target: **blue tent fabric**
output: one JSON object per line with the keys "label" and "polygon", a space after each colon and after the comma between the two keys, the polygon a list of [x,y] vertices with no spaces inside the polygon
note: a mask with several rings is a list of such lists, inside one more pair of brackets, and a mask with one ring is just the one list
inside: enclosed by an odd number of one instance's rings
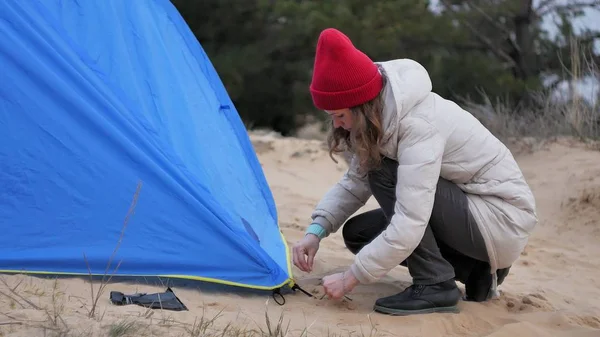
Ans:
{"label": "blue tent fabric", "polygon": [[138,183],[142,183],[138,199],[113,262],[120,263],[117,275],[172,276],[212,281],[256,288],[273,289],[286,284],[292,277],[287,246],[278,225],[275,203],[259,162],[237,111],[211,62],[178,12],[168,0],[129,1],[27,0],[2,0],[0,4],[0,222],[0,271],[88,274],[85,255],[93,274],[103,274],[118,241]]}

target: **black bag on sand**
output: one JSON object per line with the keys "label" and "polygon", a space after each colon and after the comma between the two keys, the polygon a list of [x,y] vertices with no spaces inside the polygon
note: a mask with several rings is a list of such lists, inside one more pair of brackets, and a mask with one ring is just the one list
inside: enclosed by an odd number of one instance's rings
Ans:
{"label": "black bag on sand", "polygon": [[167,288],[166,292],[150,294],[143,293],[139,293],[128,295],[123,294],[122,292],[112,291],[111,290],[110,297],[111,302],[116,305],[125,305],[134,304],[154,309],[159,309],[179,311],[188,311],[188,308],[181,302],[170,288]]}

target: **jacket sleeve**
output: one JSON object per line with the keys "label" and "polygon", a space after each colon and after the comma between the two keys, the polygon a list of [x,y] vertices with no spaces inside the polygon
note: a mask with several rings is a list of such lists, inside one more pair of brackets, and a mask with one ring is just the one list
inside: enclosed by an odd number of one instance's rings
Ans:
{"label": "jacket sleeve", "polygon": [[343,176],[322,198],[315,208],[311,216],[313,222],[322,226],[326,232],[326,236],[336,232],[346,220],[367,202],[371,195],[371,193],[366,175],[362,175],[357,171],[358,163],[358,159],[354,155],[347,171]]}
{"label": "jacket sleeve", "polygon": [[354,274],[361,283],[368,283],[376,281],[383,276],[409,256],[420,242],[430,218],[432,211],[437,184],[439,177],[445,142],[434,126],[424,120],[417,117],[410,117],[402,122],[401,139],[398,148],[398,159],[397,182],[395,190],[396,198],[394,213],[389,226],[376,238],[358,253],[351,268]]}

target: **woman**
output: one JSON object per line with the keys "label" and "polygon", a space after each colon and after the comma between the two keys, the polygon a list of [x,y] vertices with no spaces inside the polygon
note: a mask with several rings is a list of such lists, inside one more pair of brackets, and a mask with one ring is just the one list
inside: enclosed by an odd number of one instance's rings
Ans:
{"label": "woman", "polygon": [[[426,70],[415,61],[404,59],[375,63],[353,45],[349,38],[336,29],[326,29],[321,33],[317,45],[313,77],[310,89],[314,105],[332,117],[332,130],[329,138],[330,154],[346,150],[352,153],[349,171],[325,195],[316,207],[306,234],[293,248],[293,262],[301,271],[310,272],[321,240],[335,232],[345,223],[342,234],[348,249],[356,255],[354,263],[345,271],[322,278],[325,291],[330,298],[339,299],[360,284],[373,283],[399,264],[408,268],[413,284],[401,293],[376,300],[375,311],[392,314],[403,314],[454,311],[461,295],[454,280],[465,283],[466,300],[485,301],[496,295],[496,289],[524,248],[537,220],[534,197],[510,151],[469,113],[454,103],[432,92],[432,83]],[[375,197],[381,208],[350,218],[371,196]]]}

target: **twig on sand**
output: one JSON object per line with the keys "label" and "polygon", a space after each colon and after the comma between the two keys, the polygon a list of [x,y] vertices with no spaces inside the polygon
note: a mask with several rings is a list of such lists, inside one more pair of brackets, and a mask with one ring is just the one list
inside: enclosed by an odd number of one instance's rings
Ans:
{"label": "twig on sand", "polygon": [[23,323],[24,322],[17,321],[15,322],[0,322],[0,326],[3,325],[22,325]]}

